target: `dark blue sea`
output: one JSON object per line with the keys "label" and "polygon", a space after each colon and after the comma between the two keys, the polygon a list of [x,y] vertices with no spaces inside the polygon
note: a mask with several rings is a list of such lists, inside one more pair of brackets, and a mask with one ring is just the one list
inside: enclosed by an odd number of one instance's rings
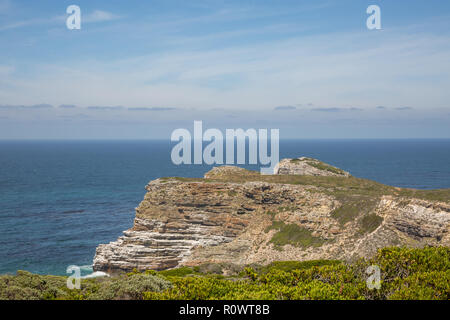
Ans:
{"label": "dark blue sea", "polygon": [[[68,265],[90,266],[97,245],[115,240],[125,230],[132,226],[134,211],[145,194],[145,186],[150,180],[164,176],[200,177],[211,168],[204,165],[176,166],[171,163],[170,154],[173,144],[167,141],[2,141],[0,145],[0,273],[14,273],[19,269],[36,273],[65,275]],[[426,189],[450,188],[450,140],[286,140],[280,142],[280,158],[306,156],[320,159],[350,172],[355,176],[370,179],[393,186]]]}

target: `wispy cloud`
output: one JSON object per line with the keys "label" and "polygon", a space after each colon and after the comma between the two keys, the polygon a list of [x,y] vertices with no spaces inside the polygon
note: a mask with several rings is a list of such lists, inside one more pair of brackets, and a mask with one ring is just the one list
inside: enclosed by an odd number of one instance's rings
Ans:
{"label": "wispy cloud", "polygon": [[37,18],[22,20],[11,22],[5,25],[1,25],[0,27],[0,31],[5,31],[13,29],[21,28],[31,26],[37,26],[50,24],[61,23],[62,24],[65,18],[65,16],[54,16],[56,17],[42,18]]}
{"label": "wispy cloud", "polygon": [[278,106],[274,108],[274,110],[279,111],[295,110],[296,110],[296,107],[294,106]]}
{"label": "wispy cloud", "polygon": [[99,10],[94,10],[94,11],[83,16],[82,14],[82,23],[92,23],[108,21],[120,19],[122,17],[120,16],[115,14],[107,11]]}
{"label": "wispy cloud", "polygon": [[87,109],[90,110],[110,111],[121,110],[125,109],[125,107],[121,106],[88,106]]}
{"label": "wispy cloud", "polygon": [[178,108],[168,107],[150,107],[148,108],[144,107],[131,107],[133,108],[128,108],[129,111],[170,111],[175,110]]}
{"label": "wispy cloud", "polygon": [[[14,21],[4,25],[0,25],[0,31],[4,31],[8,30],[21,28],[31,26],[55,25],[58,24],[62,26],[60,27],[65,27],[64,21],[67,19],[68,15],[61,15],[57,16],[43,18],[36,18],[21,20]],[[88,24],[93,23],[103,22],[115,20],[122,18],[123,17],[110,12],[101,10],[95,10],[92,12],[84,14],[82,10],[81,17],[81,24],[88,23]],[[1,11],[1,4],[0,9]]]}
{"label": "wispy cloud", "polygon": [[92,117],[86,114],[78,113],[79,114],[65,115],[60,115],[59,118],[66,119],[81,119],[79,120],[89,119]]}
{"label": "wispy cloud", "polygon": [[60,107],[58,108],[63,109],[73,109],[77,107],[76,105],[68,104],[63,104],[58,106]]}
{"label": "wispy cloud", "polygon": [[15,110],[28,109],[48,109],[53,108],[53,105],[47,104],[38,104],[34,105],[0,105],[0,109],[5,109],[12,110],[17,109]]}
{"label": "wispy cloud", "polygon": [[324,112],[335,112],[356,111],[362,111],[365,109],[355,107],[345,108],[331,107],[333,108],[315,108],[311,109],[311,111]]}
{"label": "wispy cloud", "polygon": [[334,108],[315,108],[311,109],[311,111],[324,112],[338,112],[343,110],[340,108],[332,107]]}
{"label": "wispy cloud", "polygon": [[395,109],[395,110],[402,111],[413,110],[413,108],[411,107],[398,107],[396,108]]}
{"label": "wispy cloud", "polygon": [[[31,67],[26,77],[14,76],[4,80],[5,84],[0,89],[0,102],[17,104],[41,101],[42,97],[56,105],[69,101],[79,106],[98,106],[88,110],[119,110],[115,105],[132,106],[139,111],[158,111],[147,107],[148,103],[182,109],[197,108],[203,110],[218,108],[229,110],[252,109],[273,111],[275,106],[282,107],[296,101],[303,101],[303,108],[297,107],[298,112],[313,110],[319,112],[340,113],[373,109],[376,104],[391,106],[412,105],[416,110],[427,108],[433,100],[433,106],[441,106],[450,99],[449,90],[444,90],[450,83],[448,58],[450,52],[448,35],[423,32],[410,34],[393,28],[385,32],[371,33],[369,38],[367,31],[332,32],[309,35],[301,34],[287,38],[280,37],[268,38],[253,42],[220,42],[220,47],[214,46],[214,35],[228,32],[231,40],[239,29],[227,24],[227,28],[217,28],[215,18],[229,22],[233,15],[232,10],[204,19],[215,26],[206,32],[197,32],[195,17],[176,26],[189,29],[188,33],[174,27],[170,37],[162,37],[161,43],[175,41],[192,35],[199,37],[206,42],[189,46],[179,45],[174,51],[159,46],[159,42],[154,41],[150,51],[148,46],[113,55],[103,59],[103,55],[57,60],[62,62],[42,62]],[[125,33],[118,28],[118,42],[129,36],[147,37],[146,31],[136,27],[140,22],[127,22],[128,28]],[[105,21],[119,17],[102,11],[91,15],[91,21]],[[239,12],[241,21],[249,18],[250,11]],[[88,53],[97,38],[92,38],[88,49],[84,48]],[[276,28],[284,20],[271,21]],[[358,106],[357,108],[329,107],[334,106]],[[277,112],[277,114],[297,114],[297,112]],[[104,53],[103,42],[99,50]]]}

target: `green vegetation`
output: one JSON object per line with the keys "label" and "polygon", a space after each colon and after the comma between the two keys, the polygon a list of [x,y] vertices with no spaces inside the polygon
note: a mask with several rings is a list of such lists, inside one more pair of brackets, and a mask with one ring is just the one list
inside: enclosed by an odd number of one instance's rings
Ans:
{"label": "green vegetation", "polygon": [[361,219],[361,228],[363,233],[368,233],[372,232],[380,226],[383,220],[383,218],[373,213],[372,214],[366,215]]}
{"label": "green vegetation", "polygon": [[304,162],[310,166],[316,168],[320,170],[326,171],[337,174],[342,174],[346,173],[342,170],[333,166],[327,164],[321,161],[314,159],[304,157],[306,158],[301,159],[295,158],[297,159],[291,159],[290,162],[294,164],[301,163],[299,162]]}
{"label": "green vegetation", "polygon": [[[380,249],[372,259],[362,259],[352,264],[348,264],[333,260],[319,260],[302,262],[294,261],[274,262],[266,266],[256,266],[236,269],[234,274],[227,277],[211,273],[206,270],[213,270],[212,265],[189,268],[184,267],[176,269],[158,272],[150,270],[143,273],[134,272],[118,277],[82,280],[80,289],[69,290],[66,286],[67,277],[34,275],[20,270],[15,276],[10,275],[0,276],[0,299],[183,299],[194,300],[217,299],[311,299],[405,299],[450,300],[450,248],[442,247],[429,247],[421,249],[393,248]],[[379,266],[381,273],[381,288],[370,290],[366,284],[367,277],[366,268],[372,265]]]}
{"label": "green vegetation", "polygon": [[295,224],[286,224],[281,221],[273,221],[272,225],[266,228],[265,232],[275,229],[277,231],[273,236],[270,242],[274,244],[277,247],[282,247],[288,244],[295,246],[299,246],[305,248],[312,246],[317,247],[321,246],[325,241],[319,237],[313,237],[311,231],[305,228],[299,226]]}
{"label": "green vegetation", "polygon": [[296,206],[281,206],[278,208],[278,212],[292,212],[298,209],[297,208]]}
{"label": "green vegetation", "polygon": [[327,164],[317,160],[313,160],[315,161],[306,161],[307,164],[311,166],[320,170],[326,171],[337,174],[342,174],[346,173],[344,171],[340,169]]}
{"label": "green vegetation", "polygon": [[[281,262],[275,262],[265,267],[244,269],[243,278],[220,278],[210,275],[167,278],[174,284],[171,288],[162,292],[150,292],[143,294],[146,299],[284,299],[432,299],[448,300],[450,296],[450,249],[443,247],[437,248],[412,249],[400,248],[387,248],[380,250],[374,258],[366,260],[362,260],[350,265],[335,261],[322,260],[302,262],[293,261]],[[378,265],[381,270],[381,289],[370,290],[366,284],[367,277],[366,270],[369,265]]]}
{"label": "green vegetation", "polygon": [[188,267],[179,267],[181,268],[172,269],[161,271],[159,273],[160,275],[167,276],[177,276],[181,277],[192,274],[199,273]]}
{"label": "green vegetation", "polygon": [[300,270],[309,269],[313,267],[327,266],[340,265],[343,263],[338,260],[311,260],[309,261],[277,261],[273,262],[266,266],[256,267],[254,268],[260,273],[267,273],[275,270],[279,270],[287,272],[290,272],[294,270]]}
{"label": "green vegetation", "polygon": [[336,176],[312,176],[290,175],[263,175],[255,171],[243,170],[238,172],[224,174],[210,179],[196,178],[184,178],[180,177],[164,178],[164,181],[195,182],[211,183],[220,182],[240,183],[261,181],[271,183],[300,185],[307,186],[313,186],[317,188],[317,192],[321,192],[331,196],[350,200],[358,197],[367,198],[380,197],[386,195],[408,198],[413,198],[436,201],[450,202],[450,189],[428,190],[402,189],[381,184],[371,180],[358,178],[352,176],[348,177]]}
{"label": "green vegetation", "polygon": [[358,219],[360,227],[361,233],[373,232],[382,222],[383,218],[373,213],[373,211],[379,201],[379,197],[369,197],[361,195],[356,196],[348,195],[339,195],[337,198],[344,204],[337,208],[331,213],[332,217],[339,221],[340,225],[344,225],[348,222]]}
{"label": "green vegetation", "polygon": [[346,223],[355,219],[359,216],[360,212],[360,208],[357,203],[354,203],[350,202],[352,203],[347,203],[338,208],[331,212],[331,216],[339,221],[342,226]]}
{"label": "green vegetation", "polygon": [[147,273],[133,273],[113,278],[83,279],[81,288],[72,290],[67,288],[67,277],[59,276],[37,275],[24,271],[18,271],[15,276],[10,275],[0,276],[0,299],[17,300],[82,300],[86,299],[93,300],[100,300],[131,299],[136,300],[143,299],[143,293],[148,291],[157,292],[165,290],[171,287],[171,283],[161,276]]}
{"label": "green vegetation", "polygon": [[264,212],[272,217],[272,219],[278,214],[276,212],[272,211],[269,210],[269,211]]}

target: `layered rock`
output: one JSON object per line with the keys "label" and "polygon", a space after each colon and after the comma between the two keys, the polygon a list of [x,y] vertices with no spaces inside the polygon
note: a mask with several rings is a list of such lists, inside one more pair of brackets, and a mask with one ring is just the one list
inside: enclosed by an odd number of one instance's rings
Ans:
{"label": "layered rock", "polygon": [[[380,247],[399,245],[418,247],[426,245],[439,245],[450,246],[450,201],[423,200],[411,195],[404,196],[401,189],[381,185],[370,181],[347,176],[296,176],[283,174],[276,176],[262,176],[257,173],[234,167],[220,167],[208,172],[203,179],[173,178],[163,178],[150,182],[146,188],[148,192],[137,209],[134,226],[116,241],[98,246],[94,260],[94,270],[111,273],[123,271],[152,269],[159,270],[181,266],[193,266],[211,263],[246,265],[254,263],[265,264],[279,260],[337,259],[346,260],[370,256]],[[282,161],[279,168],[286,168]],[[433,192],[424,196],[436,196]]]}
{"label": "layered rock", "polygon": [[284,159],[280,161],[278,165],[274,169],[274,174],[289,175],[299,175],[322,176],[350,176],[350,173],[343,170],[330,165],[316,159],[304,157],[299,158],[291,159]]}

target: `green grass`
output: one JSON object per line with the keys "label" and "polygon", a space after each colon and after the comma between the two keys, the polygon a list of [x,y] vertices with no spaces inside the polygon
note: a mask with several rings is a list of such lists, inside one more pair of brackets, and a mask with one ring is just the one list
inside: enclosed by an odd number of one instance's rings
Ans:
{"label": "green grass", "polygon": [[415,198],[433,201],[450,202],[450,189],[445,189],[427,190],[405,189],[401,189],[398,193],[399,196],[410,198]]}
{"label": "green grass", "polygon": [[277,214],[277,212],[272,211],[268,210],[270,211],[266,211],[265,213],[271,216],[272,220]]}
{"label": "green grass", "polygon": [[331,216],[337,220],[342,225],[354,220],[363,215],[368,214],[373,211],[379,201],[379,197],[369,197],[360,195],[356,196],[346,195],[340,195],[336,198],[343,204],[331,212]]}
{"label": "green grass", "polygon": [[331,216],[340,222],[341,225],[344,225],[346,223],[355,219],[359,216],[360,212],[360,208],[354,203],[347,203],[332,211]]}
{"label": "green grass", "polygon": [[308,261],[277,261],[273,262],[266,266],[262,266],[258,268],[256,268],[259,273],[267,273],[275,270],[279,270],[287,272],[290,272],[294,270],[300,270],[309,269],[313,267],[328,266],[339,265],[343,263],[338,260],[310,260]]}
{"label": "green grass", "polygon": [[271,230],[278,230],[273,236],[270,242],[274,244],[276,248],[280,248],[288,244],[299,247],[307,248],[308,247],[319,247],[326,241],[319,237],[313,237],[311,231],[303,227],[301,227],[295,224],[286,224],[281,221],[273,221],[272,225],[266,228],[265,231],[268,232]]}
{"label": "green grass", "polygon": [[192,269],[188,267],[182,267],[178,268],[161,271],[158,273],[164,276],[177,276],[181,277],[192,274],[194,274],[197,272]]}
{"label": "green grass", "polygon": [[307,164],[311,166],[320,170],[326,171],[337,174],[342,174],[346,173],[344,171],[340,169],[327,164],[317,160],[318,161],[306,161]]}
{"label": "green grass", "polygon": [[315,159],[309,158],[300,159],[296,158],[297,159],[291,159],[290,162],[294,164],[302,162],[304,162],[310,166],[311,166],[320,170],[326,171],[337,174],[342,174],[346,173],[342,170],[333,166],[327,164],[321,161]]}
{"label": "green grass", "polygon": [[375,231],[381,224],[383,220],[383,218],[379,216],[374,213],[371,214],[367,215],[366,215],[362,217],[361,222],[361,231],[364,233],[369,233]]}
{"label": "green grass", "polygon": [[282,213],[283,212],[292,212],[298,209],[297,208],[296,206],[281,206],[278,208],[278,212]]}
{"label": "green grass", "polygon": [[321,192],[337,198],[345,198],[357,196],[371,197],[375,197],[379,198],[386,195],[409,198],[413,198],[434,201],[450,202],[450,189],[430,190],[401,189],[385,185],[371,180],[353,177],[329,176],[312,176],[290,175],[261,175],[255,171],[244,170],[238,173],[229,174],[211,179],[174,177],[170,178],[163,178],[165,182],[172,180],[182,182],[224,183],[266,182],[268,183],[285,184],[308,186],[313,186],[319,188],[316,192]]}
{"label": "green grass", "polygon": [[233,197],[235,197],[238,193],[237,192],[233,190],[230,190],[227,192],[228,196]]}

